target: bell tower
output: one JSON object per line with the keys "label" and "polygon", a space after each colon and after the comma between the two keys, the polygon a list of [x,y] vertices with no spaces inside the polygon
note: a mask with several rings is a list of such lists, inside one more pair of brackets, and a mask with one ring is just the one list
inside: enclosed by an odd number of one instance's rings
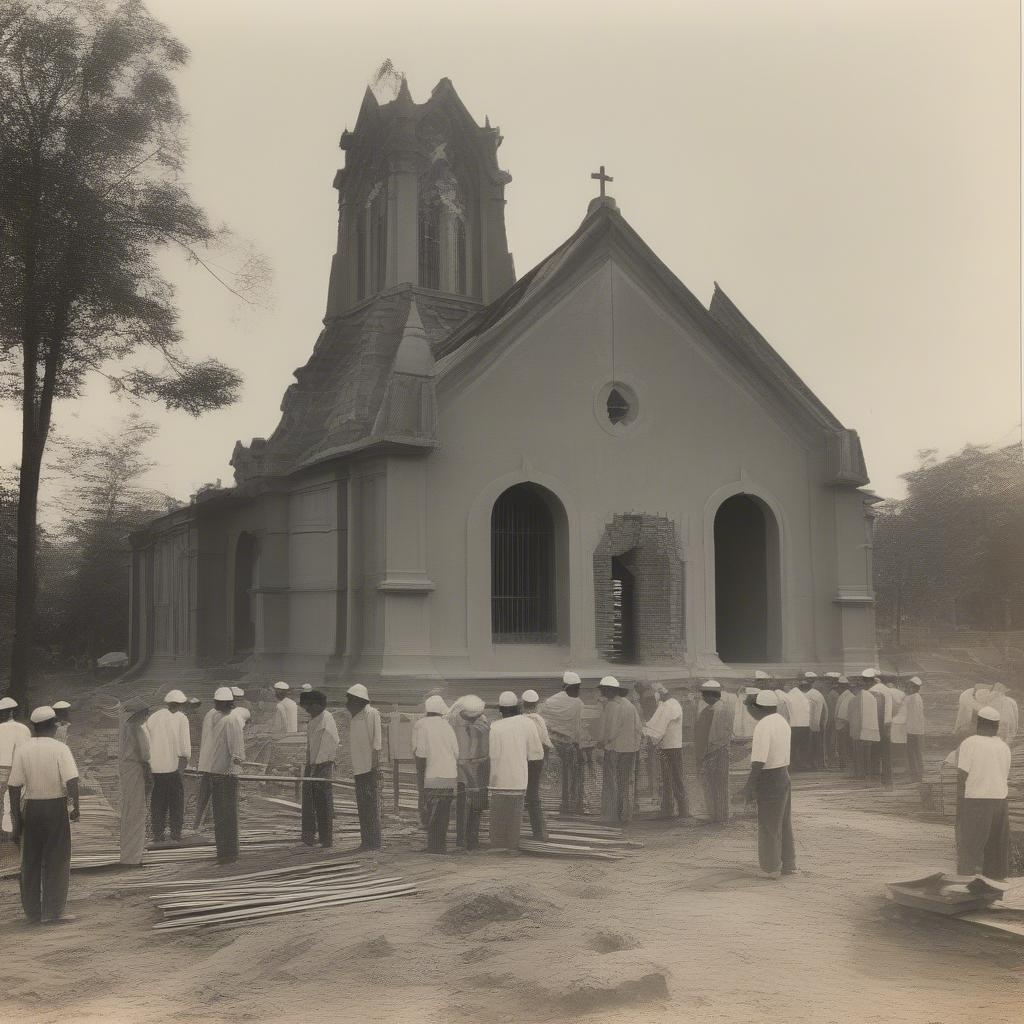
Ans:
{"label": "bell tower", "polygon": [[503,138],[486,120],[483,127],[476,124],[447,78],[440,81],[425,104],[415,104],[404,77],[395,100],[381,105],[367,88],[354,131],[344,131],[339,144],[346,155],[345,167],[338,171],[333,184],[340,194],[337,251],[333,257],[326,317],[327,322],[384,290],[406,284],[487,304],[515,282],[513,262],[508,250],[504,216],[504,189],[512,178],[497,165],[497,150]]}

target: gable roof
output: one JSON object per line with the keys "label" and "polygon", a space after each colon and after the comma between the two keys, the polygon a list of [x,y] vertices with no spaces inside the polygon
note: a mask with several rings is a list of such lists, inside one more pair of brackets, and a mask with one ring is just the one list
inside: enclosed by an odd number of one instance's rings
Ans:
{"label": "gable roof", "polygon": [[844,427],[716,283],[710,308],[705,308],[689,289],[672,273],[621,215],[612,199],[595,200],[577,231],[498,299],[468,319],[436,349],[438,381],[455,387],[459,378],[496,358],[515,338],[516,328],[556,302],[579,277],[613,254],[624,264],[647,272],[645,278],[668,307],[690,319],[715,350],[805,429],[824,437],[827,445],[830,481],[836,484],[860,486],[869,482],[857,433]]}

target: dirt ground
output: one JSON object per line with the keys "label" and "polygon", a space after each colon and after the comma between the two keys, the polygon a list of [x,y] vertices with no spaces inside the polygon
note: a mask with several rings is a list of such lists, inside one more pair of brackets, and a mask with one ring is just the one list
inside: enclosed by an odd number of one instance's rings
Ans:
{"label": "dirt ground", "polygon": [[[418,883],[420,895],[208,933],[164,934],[150,930],[157,917],[146,898],[116,891],[121,872],[74,873],[69,909],[79,920],[60,927],[29,926],[21,918],[16,881],[0,881],[0,988],[6,1019],[67,1024],[260,1021],[288,1023],[348,1020],[412,1024],[508,1021],[707,1022],[950,1024],[961,1021],[1016,1022],[1022,1020],[1024,945],[993,938],[968,924],[919,915],[885,902],[881,883],[951,866],[952,840],[950,826],[843,807],[828,784],[798,791],[793,805],[800,873],[780,882],[754,878],[754,825],[749,819],[722,826],[635,824],[631,835],[647,844],[619,862],[568,861],[485,853],[434,858],[412,852],[404,840],[373,859],[380,869]],[[244,870],[257,870],[316,855],[278,851],[244,859]],[[183,863],[165,869],[171,877],[195,877],[201,869]],[[201,874],[236,873],[209,865]]]}

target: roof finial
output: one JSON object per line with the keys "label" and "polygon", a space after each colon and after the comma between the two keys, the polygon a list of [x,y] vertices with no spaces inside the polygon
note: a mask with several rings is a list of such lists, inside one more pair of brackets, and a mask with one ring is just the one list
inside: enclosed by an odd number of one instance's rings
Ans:
{"label": "roof finial", "polygon": [[615,181],[613,177],[606,175],[605,170],[605,166],[601,164],[599,171],[590,175],[592,179],[600,181],[600,198],[605,198],[606,194],[605,189],[606,182],[610,182]]}

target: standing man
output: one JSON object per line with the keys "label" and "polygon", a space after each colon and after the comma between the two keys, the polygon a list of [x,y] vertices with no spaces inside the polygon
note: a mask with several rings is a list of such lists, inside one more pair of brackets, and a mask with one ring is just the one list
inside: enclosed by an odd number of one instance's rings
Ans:
{"label": "standing man", "polygon": [[894,775],[898,766],[907,764],[907,739],[906,718],[907,710],[905,706],[906,693],[896,685],[895,681],[886,687],[892,698],[892,721],[890,731],[891,756],[892,770]]}
{"label": "standing man", "polygon": [[909,692],[904,702],[906,721],[908,769],[912,778],[918,782],[923,781],[924,774],[923,751],[923,739],[926,727],[923,700],[921,693],[922,680],[916,676],[908,680]]}
{"label": "standing man", "polygon": [[[425,760],[421,758],[415,758],[417,782],[417,796],[418,814],[422,828],[427,829],[427,819],[425,793]],[[411,744],[414,751],[420,740],[420,734],[422,730],[426,712],[425,707],[425,701],[433,696],[437,696],[443,701],[443,697],[438,690],[432,690],[426,694],[424,701],[424,715],[418,718],[413,722],[411,732]],[[448,709],[446,704],[446,714]]]}
{"label": "standing man", "polygon": [[643,734],[649,738],[659,753],[662,793],[661,818],[689,818],[682,771],[682,748],[683,710],[678,700],[674,698],[664,686],[658,684],[655,689],[658,705],[650,719],[643,727]]}
{"label": "standing man", "polygon": [[346,705],[351,717],[350,732],[350,750],[361,836],[359,851],[379,850],[381,846],[381,834],[379,792],[379,761],[382,748],[382,733],[380,713],[371,706],[367,688],[362,684],[355,684],[347,690]]}
{"label": "standing man", "polygon": [[856,719],[856,732],[851,734],[856,739],[856,748],[857,778],[866,779],[871,777],[874,767],[880,764],[879,749],[881,737],[881,714],[879,706],[870,690],[876,675],[875,670],[870,668],[864,670],[859,677],[850,681],[857,683],[853,700],[857,707],[850,706],[851,730]]}
{"label": "standing man", "polygon": [[734,715],[721,699],[721,686],[716,680],[709,680],[701,685],[701,694],[704,704],[697,719],[694,734],[694,749],[698,773],[703,785],[705,804],[709,822],[722,822],[728,820],[730,812],[729,771],[729,753]]}
{"label": "standing man", "polygon": [[444,717],[448,709],[442,697],[433,694],[425,702],[425,714],[422,727],[418,732],[414,756],[424,761],[424,791],[427,839],[426,853],[443,854],[447,852],[447,838],[451,808],[458,780],[459,744],[453,728]]}
{"label": "standing man", "polygon": [[745,792],[748,804],[756,801],[758,818],[758,853],[762,879],[777,879],[784,874],[793,874],[796,870],[795,847],[791,821],[791,785],[789,775],[791,728],[777,712],[778,698],[773,692],[760,691],[751,710],[757,722],[752,742],[751,769]]}
{"label": "standing man", "polygon": [[5,796],[15,752],[20,745],[30,739],[32,735],[27,726],[14,720],[14,714],[18,705],[11,697],[5,697],[0,700],[0,834],[3,830]]}
{"label": "standing man", "polygon": [[1001,714],[992,707],[982,707],[977,713],[977,733],[961,742],[958,752],[958,809],[956,830],[958,853],[957,873],[961,875],[981,875],[998,880],[1005,880],[1009,874],[1010,854],[1010,834],[1008,810],[1008,777],[1011,765],[1011,751],[1007,744],[997,736]]}
{"label": "standing man", "polygon": [[152,779],[151,816],[154,842],[163,843],[169,818],[171,840],[176,843],[181,842],[184,816],[184,771],[191,759],[192,749],[190,724],[185,712],[187,698],[181,690],[172,690],[164,698],[165,706],[148,717],[145,728],[149,738]]}
{"label": "standing man", "polygon": [[[811,705],[807,695],[800,685],[794,683],[784,695],[789,707],[789,723],[791,727],[792,747],[792,769],[801,771],[811,769],[810,748],[810,727]],[[805,673],[803,682],[809,688],[817,676],[813,673]]]}
{"label": "standing man", "polygon": [[[312,778],[333,779],[334,767],[339,744],[339,736],[334,716],[327,712],[327,696],[320,691],[310,690],[304,702],[309,714],[307,729],[306,764],[304,774]],[[333,846],[333,785],[328,782],[303,782],[301,789],[301,841],[312,848],[318,840],[322,848]]]}
{"label": "standing man", "polygon": [[536,728],[519,714],[519,701],[514,692],[506,691],[499,695],[499,713],[501,718],[491,726],[489,736],[490,770],[489,786],[490,848],[496,850],[516,851],[519,845],[522,817],[528,780],[528,761],[543,758],[543,749]]}
{"label": "standing man", "polygon": [[828,721],[828,709],[825,696],[817,687],[818,677],[814,672],[807,672],[804,676],[799,688],[808,700],[810,708],[809,723],[808,768],[824,771],[825,765],[825,738]]}
{"label": "standing man", "polygon": [[56,715],[56,733],[55,738],[59,741],[67,744],[68,740],[70,723],[70,705],[67,701],[59,700],[52,704],[52,708]]}
{"label": "standing man", "polygon": [[770,674],[762,670],[755,670],[755,685],[759,690],[764,689],[769,689],[774,691],[778,699],[777,702],[778,712],[788,723],[790,720],[790,715],[789,706],[785,690],[781,688],[775,688]]}
{"label": "standing man", "polygon": [[485,704],[478,696],[468,695],[459,700],[457,708],[452,707],[447,719],[452,727],[458,743],[458,778],[456,798],[456,845],[469,851],[479,849],[479,829],[482,813],[487,807],[489,772],[489,736],[490,724],[485,714]]}
{"label": "standing man", "polygon": [[276,739],[286,735],[291,735],[298,732],[298,704],[291,698],[289,684],[279,681],[274,684],[274,693],[276,701],[268,731],[271,737]]}
{"label": "standing man", "polygon": [[120,865],[141,868],[146,844],[146,821],[147,797],[153,786],[150,741],[145,725],[148,707],[143,701],[131,700],[123,704],[120,713],[119,752],[120,828]]}
{"label": "standing man", "polygon": [[238,858],[238,770],[245,758],[242,723],[234,713],[234,697],[231,687],[220,687],[214,693],[214,708],[209,711],[204,720],[198,767],[204,775],[205,791],[201,788],[196,820],[197,830],[207,801],[212,801],[217,859],[218,864],[234,863]]}
{"label": "standing man", "polygon": [[873,674],[869,678],[874,680],[868,692],[872,694],[876,702],[878,715],[879,742],[873,751],[872,775],[877,774],[882,785],[892,786],[892,764],[891,731],[893,716],[893,698],[888,688],[874,669],[867,669]]}
{"label": "standing man", "polygon": [[580,697],[581,679],[576,672],[568,671],[563,674],[563,689],[543,702],[540,707],[540,713],[546,724],[560,763],[561,787],[560,814],[564,816],[583,814],[583,702]]}
{"label": "standing man", "polygon": [[522,717],[533,724],[537,731],[541,744],[541,758],[528,761],[528,783],[525,804],[531,826],[533,838],[537,840],[547,840],[547,833],[541,797],[541,787],[544,765],[548,753],[553,747],[544,719],[537,711],[540,698],[535,690],[526,690],[522,695]]}
{"label": "standing man", "polygon": [[632,818],[636,761],[642,735],[643,726],[635,706],[623,696],[624,689],[614,676],[606,676],[599,682],[599,691],[606,702],[598,726],[598,748],[603,750],[602,765],[602,821],[612,824],[627,824]]}
{"label": "standing man", "polygon": [[840,675],[837,685],[834,713],[832,719],[834,726],[834,766],[843,771],[848,768],[852,754],[850,739],[851,735],[850,730],[849,709],[853,696],[846,676]]}
{"label": "standing man", "polygon": [[[9,783],[14,842],[21,844],[20,890],[24,913],[30,922],[61,923],[75,920],[74,916],[64,914],[70,882],[71,834],[69,821],[78,821],[80,816],[78,768],[68,746],[55,740],[56,714],[51,707],[39,707],[30,714],[35,737],[19,745],[14,755]],[[67,798],[73,800],[69,817]]]}

